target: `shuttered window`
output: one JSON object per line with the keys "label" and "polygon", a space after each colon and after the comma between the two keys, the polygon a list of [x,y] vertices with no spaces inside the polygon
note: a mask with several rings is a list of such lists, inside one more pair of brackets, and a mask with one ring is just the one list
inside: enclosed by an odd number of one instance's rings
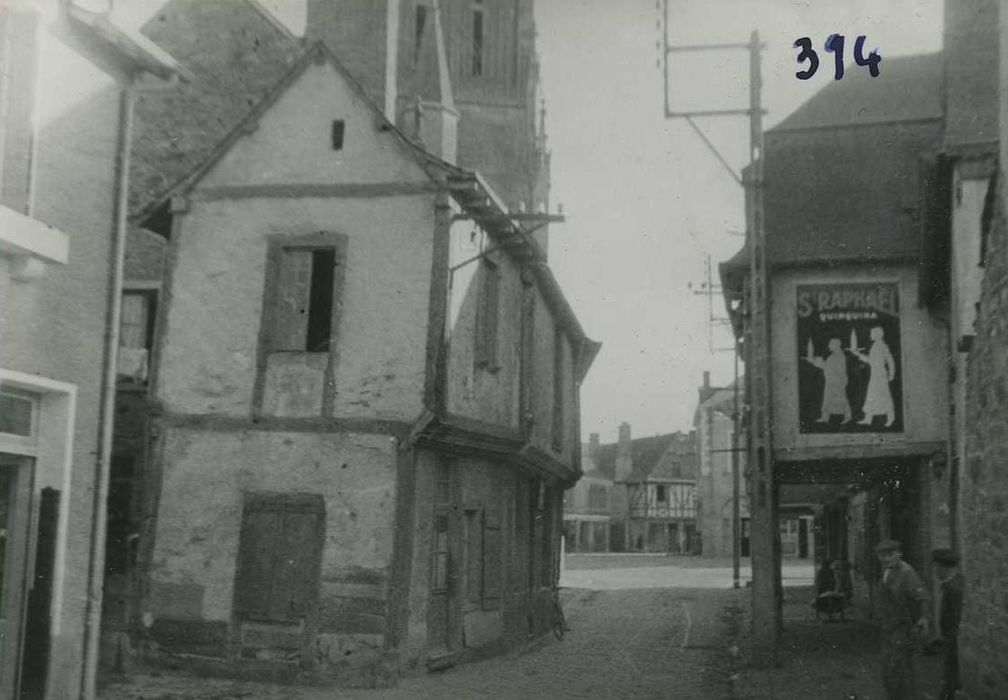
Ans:
{"label": "shuttered window", "polygon": [[487,509],[469,508],[465,510],[466,586],[466,602],[469,606],[489,610],[494,610],[500,607],[502,593],[501,534],[500,515],[497,509]]}
{"label": "shuttered window", "polygon": [[500,512],[494,509],[484,510],[482,551],[483,559],[482,582],[482,606],[484,610],[492,610],[500,607],[501,597],[502,562]]}
{"label": "shuttered window", "polygon": [[330,348],[332,325],[332,312],[334,301],[334,269],[337,263],[335,251],[331,249],[313,249],[285,248],[279,256],[277,279],[276,306],[274,314],[274,351],[328,352]]}
{"label": "shuttered window", "polygon": [[482,599],[482,578],[483,556],[482,519],[482,511],[477,509],[466,509],[465,514],[466,580],[466,602],[473,606],[480,606]]}
{"label": "shuttered window", "polygon": [[563,451],[565,437],[565,407],[564,403],[565,397],[564,364],[564,335],[558,327],[554,333],[553,356],[553,402],[552,435],[552,447],[557,451]]}
{"label": "shuttered window", "polygon": [[239,556],[236,576],[235,609],[241,619],[271,622],[294,622],[310,613],[317,599],[325,522],[324,502],[321,496],[308,494],[249,494],[245,501],[239,547]]}
{"label": "shuttered window", "polygon": [[485,258],[480,265],[480,290],[476,320],[474,358],[476,367],[493,370],[498,369],[498,336],[500,293],[500,272],[497,265]]}

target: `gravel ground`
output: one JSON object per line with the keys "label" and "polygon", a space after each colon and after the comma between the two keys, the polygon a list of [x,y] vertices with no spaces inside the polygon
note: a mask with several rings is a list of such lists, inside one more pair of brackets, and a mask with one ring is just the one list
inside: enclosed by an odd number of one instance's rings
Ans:
{"label": "gravel ground", "polygon": [[[882,683],[880,667],[880,635],[875,624],[852,610],[845,622],[816,621],[810,604],[813,588],[786,589],[784,608],[784,629],[776,668],[759,670],[745,668],[743,657],[734,696],[738,700],[884,700],[886,696]],[[918,654],[915,659],[920,700],[937,699],[941,676],[940,657],[926,657]],[[740,626],[742,650],[746,647],[745,634],[749,623],[747,605]]]}
{"label": "gravel ground", "polygon": [[199,679],[173,675],[141,676],[105,688],[99,697],[105,700],[229,700],[233,698],[311,700],[354,698],[390,700],[488,698],[526,699],[623,698],[727,699],[731,697],[730,668],[726,647],[728,628],[724,611],[746,601],[744,591],[680,588],[612,591],[564,590],[565,608],[570,630],[561,643],[548,636],[522,652],[434,673],[404,679],[397,688],[385,690],[353,690],[302,688],[254,683]]}

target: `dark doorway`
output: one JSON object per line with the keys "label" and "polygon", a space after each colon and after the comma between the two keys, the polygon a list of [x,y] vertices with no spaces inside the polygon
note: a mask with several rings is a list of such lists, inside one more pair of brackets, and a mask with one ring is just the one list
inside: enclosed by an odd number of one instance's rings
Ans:
{"label": "dark doorway", "polygon": [[59,491],[45,487],[41,492],[35,561],[34,576],[28,595],[24,646],[21,673],[21,698],[43,698],[45,691],[50,644],[51,617],[50,613],[59,511]]}
{"label": "dark doorway", "polygon": [[808,558],[809,554],[809,539],[808,518],[799,518],[798,523],[798,557],[804,559]]}

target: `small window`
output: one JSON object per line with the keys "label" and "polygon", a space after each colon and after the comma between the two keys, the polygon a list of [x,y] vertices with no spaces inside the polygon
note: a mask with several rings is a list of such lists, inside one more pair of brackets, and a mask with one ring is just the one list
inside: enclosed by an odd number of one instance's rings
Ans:
{"label": "small window", "polygon": [[484,69],[484,11],[481,0],[475,0],[473,9],[472,26],[472,56],[471,73],[474,77],[483,75]]}
{"label": "small window", "polygon": [[662,503],[666,502],[667,498],[666,486],[662,485],[657,485],[656,490],[656,498],[657,502]]}
{"label": "small window", "polygon": [[338,151],[343,149],[345,132],[345,120],[334,120],[332,123],[332,149]]}
{"label": "small window", "polygon": [[450,520],[447,511],[435,515],[435,528],[433,548],[434,559],[432,569],[432,591],[439,592],[447,591],[448,583],[449,539],[448,541]]}
{"label": "small window", "polygon": [[142,383],[147,382],[150,353],[153,345],[157,303],[156,290],[127,290],[123,292],[122,300],[117,374],[119,381]]}
{"label": "small window", "polygon": [[298,352],[328,352],[330,348],[336,260],[335,250],[328,248],[313,249],[285,248],[280,255],[274,329],[275,351]]}
{"label": "small window", "polygon": [[500,293],[500,272],[497,265],[484,257],[480,267],[481,282],[476,321],[474,358],[476,367],[491,370],[499,369],[498,360],[498,336]]}
{"label": "small window", "polygon": [[0,432],[21,437],[30,437],[35,436],[37,408],[37,400],[32,396],[3,390],[0,394]]}
{"label": "small window", "polygon": [[564,335],[558,327],[554,333],[553,356],[553,407],[552,444],[555,451],[562,451],[564,444],[565,401],[564,360]]}

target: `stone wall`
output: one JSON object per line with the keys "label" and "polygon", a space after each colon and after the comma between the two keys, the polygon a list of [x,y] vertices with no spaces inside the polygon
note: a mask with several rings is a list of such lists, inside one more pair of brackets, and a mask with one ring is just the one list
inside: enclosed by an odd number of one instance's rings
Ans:
{"label": "stone wall", "polygon": [[1004,456],[1008,451],[1008,353],[1004,342],[1008,330],[1008,239],[1002,201],[997,204],[994,219],[986,239],[986,263],[975,342],[968,364],[966,458],[962,471],[962,539],[963,569],[966,586],[964,612],[960,637],[963,681],[971,698],[1000,698],[1008,696],[1008,670],[1002,661],[1008,657],[1008,596],[1003,583],[1008,580],[1008,541],[1004,534],[1008,528],[1008,477],[1004,469]]}

